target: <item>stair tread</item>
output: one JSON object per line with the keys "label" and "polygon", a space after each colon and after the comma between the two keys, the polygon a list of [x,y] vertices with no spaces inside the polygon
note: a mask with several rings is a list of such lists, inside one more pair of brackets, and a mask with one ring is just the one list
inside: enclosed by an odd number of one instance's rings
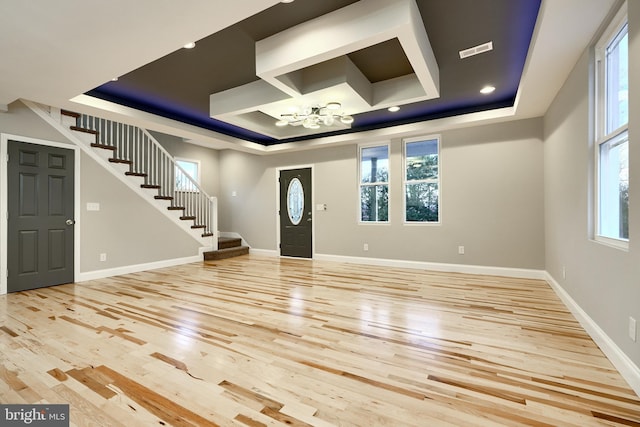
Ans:
{"label": "stair tread", "polygon": [[70,129],[75,131],[87,133],[95,135],[98,135],[99,133],[98,131],[90,129],[80,127],[76,126],[70,126]]}
{"label": "stair tread", "polygon": [[243,251],[250,248],[247,246],[237,246],[239,247],[226,248],[220,249],[213,251],[208,251],[204,253],[221,252],[222,252],[226,253],[236,251]]}
{"label": "stair tread", "polygon": [[111,158],[110,157],[109,162],[114,163],[128,164],[130,165],[134,163],[130,160],[121,159],[115,158]]}
{"label": "stair tread", "polygon": [[204,260],[207,261],[224,259],[236,256],[244,255],[249,253],[250,248],[247,246],[241,246],[239,247],[234,247],[230,248],[220,249],[216,251],[212,251],[204,252]]}
{"label": "stair tread", "polygon": [[126,173],[125,171],[125,175],[129,176],[146,177],[147,177],[147,175],[146,173],[136,172],[127,171]]}
{"label": "stair tread", "polygon": [[62,109],[61,112],[61,114],[67,116],[76,118],[76,119],[81,117],[81,114],[67,110]]}
{"label": "stair tread", "polygon": [[104,144],[98,143],[93,143],[92,142],[91,147],[109,150],[114,151],[117,149],[116,147]]}
{"label": "stair tread", "polygon": [[160,185],[144,184],[143,185],[142,183],[141,188],[154,189],[160,189],[161,187]]}
{"label": "stair tread", "polygon": [[218,241],[221,242],[222,242],[241,241],[242,239],[241,238],[233,237],[219,237]]}

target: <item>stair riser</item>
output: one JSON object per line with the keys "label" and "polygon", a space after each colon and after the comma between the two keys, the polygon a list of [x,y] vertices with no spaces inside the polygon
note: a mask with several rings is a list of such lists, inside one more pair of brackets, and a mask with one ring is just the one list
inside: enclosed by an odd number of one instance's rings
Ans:
{"label": "stair riser", "polygon": [[240,247],[242,243],[241,239],[235,239],[231,241],[219,241],[218,245],[218,249],[223,249],[235,247]]}
{"label": "stair riser", "polygon": [[249,254],[249,247],[241,247],[231,251],[222,251],[204,252],[204,261],[211,261],[231,258],[234,257]]}

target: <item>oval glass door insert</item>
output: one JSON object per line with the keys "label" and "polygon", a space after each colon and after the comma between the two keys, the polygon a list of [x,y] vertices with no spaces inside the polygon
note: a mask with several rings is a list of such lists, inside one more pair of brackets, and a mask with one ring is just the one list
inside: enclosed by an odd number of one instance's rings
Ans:
{"label": "oval glass door insert", "polygon": [[294,225],[298,225],[302,219],[304,208],[304,193],[302,185],[298,178],[293,178],[289,184],[287,192],[287,210],[290,221]]}

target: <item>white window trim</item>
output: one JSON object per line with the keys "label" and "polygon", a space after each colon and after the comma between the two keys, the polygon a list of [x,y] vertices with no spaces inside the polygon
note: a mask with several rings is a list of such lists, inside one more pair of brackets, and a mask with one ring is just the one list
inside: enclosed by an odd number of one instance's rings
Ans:
{"label": "white window trim", "polygon": [[[179,157],[175,157],[174,159],[175,163],[174,167],[178,167],[178,161],[193,163],[197,165],[196,177],[191,177],[194,178],[198,186],[201,187],[201,164],[200,160],[185,158]],[[179,189],[176,188],[176,191],[181,192],[192,192],[192,191]],[[194,191],[195,192],[200,192],[198,191]]]}
{"label": "white window trim", "polygon": [[[406,138],[402,140],[402,177],[403,223],[406,226],[440,226],[442,223],[442,191],[441,158],[441,134],[435,134],[418,137]],[[438,221],[426,221],[422,222],[418,221],[406,221],[406,186],[408,182],[411,183],[438,183]],[[406,149],[407,143],[418,142],[437,139],[438,151],[438,179],[418,180],[414,180],[408,181],[406,178],[407,158]]]}
{"label": "white window trim", "polygon": [[595,121],[595,140],[593,158],[595,169],[593,190],[594,194],[593,217],[593,241],[614,248],[629,251],[629,240],[609,237],[600,234],[600,149],[601,145],[619,137],[623,133],[628,131],[628,123],[606,135],[606,49],[622,28],[628,24],[627,2],[625,1],[622,5],[601,36],[595,46]]}
{"label": "white window trim", "polygon": [[[358,170],[357,177],[357,221],[359,225],[387,225],[391,224],[391,202],[392,198],[391,189],[391,180],[392,176],[391,169],[391,143],[387,140],[382,141],[358,144],[357,149],[358,150],[357,157],[357,166]],[[361,162],[362,148],[379,147],[381,146],[386,146],[388,155],[388,176],[386,184],[388,188],[388,219],[385,221],[362,221],[361,202],[361,187],[363,186],[361,172]],[[366,186],[375,185],[380,185],[380,183],[369,183],[364,185]]]}

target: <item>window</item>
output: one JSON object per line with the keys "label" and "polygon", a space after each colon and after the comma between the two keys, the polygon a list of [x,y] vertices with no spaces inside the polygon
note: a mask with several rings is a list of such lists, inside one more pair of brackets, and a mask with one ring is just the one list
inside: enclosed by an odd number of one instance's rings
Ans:
{"label": "window", "polygon": [[597,172],[596,195],[596,239],[627,247],[629,236],[628,220],[629,206],[629,150],[628,127],[628,30],[625,4],[605,33],[596,47],[596,97],[597,101],[596,134],[596,168]]}
{"label": "window", "polygon": [[360,221],[365,222],[389,222],[388,210],[389,202],[389,148],[388,144],[374,146],[360,147]]}
{"label": "window", "polygon": [[175,191],[194,192],[199,192],[197,185],[201,183],[200,182],[199,170],[200,170],[200,161],[181,159],[175,159]]}
{"label": "window", "polygon": [[412,223],[434,223],[439,222],[439,137],[434,137],[404,140],[405,175],[404,179],[405,195],[405,222]]}

